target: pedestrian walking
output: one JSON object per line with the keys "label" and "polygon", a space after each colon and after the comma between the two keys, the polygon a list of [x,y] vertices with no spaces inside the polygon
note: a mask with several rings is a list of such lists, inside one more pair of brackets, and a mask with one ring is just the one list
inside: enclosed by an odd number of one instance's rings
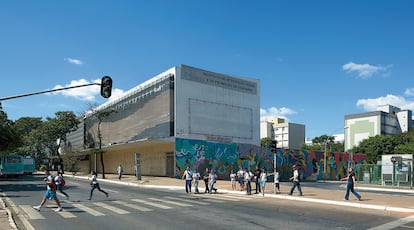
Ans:
{"label": "pedestrian walking", "polygon": [[232,169],[230,173],[230,179],[233,192],[234,191],[236,190],[236,178],[237,178],[236,174],[233,169]]}
{"label": "pedestrian walking", "polygon": [[263,197],[265,193],[265,188],[267,180],[267,174],[265,169],[264,167],[261,171],[260,178],[260,186]]}
{"label": "pedestrian walking", "polygon": [[239,169],[237,173],[237,177],[240,185],[240,191],[243,191],[244,189],[244,171],[241,166],[240,168],[239,166]]}
{"label": "pedestrian walking", "polygon": [[255,183],[255,194],[257,194],[261,192],[260,177],[261,171],[259,167],[260,166],[256,166],[256,168],[254,172],[254,175],[253,180]]}
{"label": "pedestrian walking", "polygon": [[340,180],[347,180],[347,185],[345,197],[344,199],[347,200],[349,200],[349,196],[350,192],[351,191],[357,199],[361,201],[362,199],[360,194],[355,191],[354,186],[356,186],[355,174],[353,169],[351,166],[348,170],[348,176]]}
{"label": "pedestrian walking", "polygon": [[118,167],[117,168],[118,178],[120,181],[124,170],[123,169],[122,165],[120,163]]}
{"label": "pedestrian walking", "polygon": [[209,176],[209,184],[210,182],[209,192],[210,194],[214,191],[216,194],[217,190],[218,189],[214,188],[214,184],[216,183],[217,178],[217,174],[216,174],[214,169],[211,169]]}
{"label": "pedestrian walking", "polygon": [[99,181],[98,183],[97,177],[97,173],[95,171],[91,171],[91,176],[92,174],[91,178],[89,178],[90,185],[91,185],[90,195],[88,199],[89,200],[93,199],[92,198],[93,192],[96,188],[97,190],[105,194],[108,199],[109,195],[109,194],[100,188]]}
{"label": "pedestrian walking", "polygon": [[185,189],[186,193],[191,193],[191,188],[192,176],[192,172],[191,172],[189,167],[187,165],[187,167],[183,174],[182,179],[185,179]]}
{"label": "pedestrian walking", "polygon": [[194,181],[194,185],[195,193],[198,194],[199,194],[199,188],[198,188],[200,177],[201,179],[201,176],[196,167],[194,170],[194,174],[193,172],[192,177]]}
{"label": "pedestrian walking", "polygon": [[54,178],[55,183],[57,187],[57,190],[64,195],[65,195],[66,198],[69,199],[69,195],[65,192],[63,191],[63,187],[62,182],[63,178],[58,172]]}
{"label": "pedestrian walking", "polygon": [[47,186],[47,189],[40,203],[41,204],[37,206],[33,206],[33,208],[39,211],[41,210],[42,206],[46,203],[47,199],[55,200],[56,203],[58,207],[57,208],[55,211],[58,212],[62,211],[62,208],[59,200],[56,193],[57,187],[54,181],[54,179],[52,175],[50,174],[49,170],[45,170],[45,176],[44,180]]}
{"label": "pedestrian walking", "polygon": [[247,195],[251,195],[251,179],[253,176],[253,174],[246,168],[244,171],[244,181],[246,185],[246,193]]}
{"label": "pedestrian walking", "polygon": [[292,180],[292,186],[289,195],[292,195],[295,188],[297,187],[299,192],[299,195],[302,196],[304,196],[303,195],[300,183],[299,173],[297,168],[296,165],[293,165],[292,168],[293,172],[293,176],[289,179]]}
{"label": "pedestrian walking", "polygon": [[205,172],[203,176],[203,178],[205,185],[205,193],[208,193],[209,191],[209,169],[207,168],[206,167]]}
{"label": "pedestrian walking", "polygon": [[276,193],[279,194],[280,192],[280,185],[279,183],[280,175],[277,168],[276,170],[275,168],[274,179],[274,185],[276,189]]}

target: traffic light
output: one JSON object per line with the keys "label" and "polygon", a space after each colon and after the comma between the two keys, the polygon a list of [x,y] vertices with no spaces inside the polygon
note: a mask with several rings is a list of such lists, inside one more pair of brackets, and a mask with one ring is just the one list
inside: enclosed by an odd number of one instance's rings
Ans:
{"label": "traffic light", "polygon": [[272,151],[275,152],[276,152],[277,146],[277,141],[276,140],[272,140],[271,145],[272,146],[270,146]]}
{"label": "traffic light", "polygon": [[101,81],[101,90],[100,92],[102,97],[107,98],[109,98],[111,96],[112,86],[112,81],[111,77],[108,76],[104,76]]}

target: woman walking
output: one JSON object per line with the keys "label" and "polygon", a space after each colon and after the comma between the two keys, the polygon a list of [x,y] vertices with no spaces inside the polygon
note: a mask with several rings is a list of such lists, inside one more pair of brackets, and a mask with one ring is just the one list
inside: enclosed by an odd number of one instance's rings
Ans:
{"label": "woman walking", "polygon": [[348,170],[348,177],[341,179],[343,180],[347,180],[347,187],[345,197],[344,199],[347,200],[349,200],[349,195],[350,191],[352,192],[357,199],[361,201],[361,195],[357,193],[354,189],[354,186],[356,186],[355,174],[353,169],[351,166]]}

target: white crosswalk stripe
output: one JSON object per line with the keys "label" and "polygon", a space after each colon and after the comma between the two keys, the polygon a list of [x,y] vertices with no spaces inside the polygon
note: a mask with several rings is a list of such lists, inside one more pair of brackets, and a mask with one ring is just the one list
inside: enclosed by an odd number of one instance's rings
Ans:
{"label": "white crosswalk stripe", "polygon": [[131,200],[139,203],[143,203],[143,204],[151,206],[156,207],[163,209],[170,209],[173,207],[163,205],[161,204],[156,203],[152,202],[144,201],[146,200],[137,199],[133,199]]}
{"label": "white crosswalk stripe", "polygon": [[191,204],[181,203],[176,202],[174,201],[166,200],[155,198],[148,198],[151,200],[162,202],[175,205],[183,207],[188,207],[192,206]]}
{"label": "white crosswalk stripe", "polygon": [[163,197],[165,198],[175,200],[179,200],[183,202],[191,203],[201,205],[208,205],[211,203],[196,200],[196,198],[188,198],[190,197],[183,198],[168,196],[167,197]]}
{"label": "white crosswalk stripe", "polygon": [[88,207],[82,204],[77,204],[73,203],[72,205],[79,209],[88,213],[94,216],[104,216],[105,214]]}
{"label": "white crosswalk stripe", "polygon": [[57,212],[58,214],[64,218],[76,218],[77,216],[70,212],[67,211],[66,212],[64,208],[61,212]]}
{"label": "white crosswalk stripe", "polygon": [[37,219],[45,219],[45,217],[38,211],[34,209],[33,208],[32,206],[28,205],[20,205],[20,207],[27,215],[29,220],[30,219],[34,220]]}
{"label": "white crosswalk stripe", "polygon": [[[154,198],[154,197],[142,199],[132,199],[129,201],[115,201],[117,200],[98,202],[88,202],[83,204],[71,201],[65,201],[63,207],[63,212],[55,212],[63,218],[74,218],[78,217],[77,212],[70,211],[70,205],[88,214],[95,216],[106,216],[110,212],[104,212],[104,210],[108,210],[111,212],[123,215],[131,213],[130,209],[146,212],[153,211],[152,208],[165,209],[172,209],[175,207],[191,207],[195,205],[209,205],[213,203],[222,203],[235,201],[248,200],[253,199],[250,197],[244,197],[232,194],[212,194],[208,195],[186,194],[188,195],[169,196],[165,196],[161,198]],[[22,205],[18,206],[27,214],[28,219],[35,220],[45,219],[41,212],[45,210],[52,212],[58,207],[54,204],[49,204],[41,208],[40,212],[34,209],[29,205]],[[99,207],[97,211],[96,207]],[[131,201],[136,203],[129,202]]]}
{"label": "white crosswalk stripe", "polygon": [[[223,203],[226,201],[220,200],[209,199],[209,197],[205,196],[198,198],[204,201],[207,201],[215,203]],[[194,195],[195,196],[187,195],[180,195],[179,197],[190,199],[195,199],[196,196]]]}
{"label": "white crosswalk stripe", "polygon": [[96,202],[98,203],[93,203],[96,205],[109,210],[116,213],[121,214],[127,214],[131,212],[112,206],[102,202]]}
{"label": "white crosswalk stripe", "polygon": [[123,201],[111,201],[117,204],[137,210],[145,212],[150,211],[151,211],[153,210],[145,207],[139,206],[135,204],[131,204],[127,202]]}

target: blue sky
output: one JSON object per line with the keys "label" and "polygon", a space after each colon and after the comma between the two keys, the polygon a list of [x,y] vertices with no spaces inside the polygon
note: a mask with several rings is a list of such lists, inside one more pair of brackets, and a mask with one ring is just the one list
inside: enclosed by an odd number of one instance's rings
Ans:
{"label": "blue sky", "polygon": [[[128,90],[168,68],[184,64],[216,72],[238,76],[261,79],[261,117],[284,117],[290,122],[306,125],[306,136],[311,138],[325,134],[330,135],[343,132],[344,115],[374,111],[377,105],[391,104],[404,109],[414,110],[414,1],[331,1],[279,1],[215,0],[209,1],[189,0],[141,1],[135,0],[113,1],[106,0],[38,1],[18,1],[6,0],[0,2],[0,98],[62,87],[97,82],[105,75],[112,76],[114,83],[114,96]],[[23,117],[53,117],[56,111],[73,111],[78,114],[88,110],[88,104],[103,103],[106,99],[101,98],[98,86],[2,101],[3,108],[11,121]]]}

